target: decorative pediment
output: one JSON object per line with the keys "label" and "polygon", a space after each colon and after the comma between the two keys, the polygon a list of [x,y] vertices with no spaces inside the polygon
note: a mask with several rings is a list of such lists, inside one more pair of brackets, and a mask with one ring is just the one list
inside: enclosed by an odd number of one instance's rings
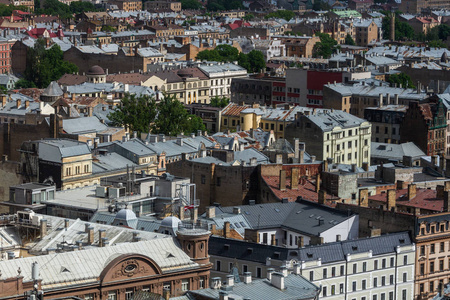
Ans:
{"label": "decorative pediment", "polygon": [[111,261],[104,269],[100,276],[100,280],[101,280],[103,284],[110,282],[119,281],[128,279],[132,279],[142,277],[147,277],[162,274],[160,267],[150,258],[139,254],[122,254],[111,260]]}

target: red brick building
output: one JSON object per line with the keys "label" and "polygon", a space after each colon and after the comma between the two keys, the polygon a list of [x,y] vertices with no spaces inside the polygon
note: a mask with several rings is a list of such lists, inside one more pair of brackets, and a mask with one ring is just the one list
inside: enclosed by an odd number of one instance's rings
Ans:
{"label": "red brick building", "polygon": [[425,103],[411,102],[407,111],[400,130],[401,134],[401,142],[413,142],[423,151],[428,155],[439,155],[445,153],[445,143],[447,122],[443,104],[441,100],[436,103]]}
{"label": "red brick building", "polygon": [[0,41],[0,74],[5,74],[10,73],[11,69],[11,48],[15,42],[6,40],[2,40],[4,41]]}

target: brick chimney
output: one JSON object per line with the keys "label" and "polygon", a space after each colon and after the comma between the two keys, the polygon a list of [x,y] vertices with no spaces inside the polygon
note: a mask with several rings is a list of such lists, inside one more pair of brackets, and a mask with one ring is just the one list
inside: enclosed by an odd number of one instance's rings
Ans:
{"label": "brick chimney", "polygon": [[322,190],[320,190],[318,194],[318,203],[324,205],[326,202],[326,195],[327,197],[326,191]]}
{"label": "brick chimney", "polygon": [[409,184],[408,187],[408,194],[407,192],[408,201],[412,200],[416,195],[416,185],[414,184]]}
{"label": "brick chimney", "polygon": [[444,185],[437,185],[436,188],[436,198],[444,198]]}
{"label": "brick chimney", "polygon": [[368,207],[368,198],[369,192],[368,194],[368,189],[363,189],[359,190],[359,201],[358,205],[364,207]]}
{"label": "brick chimney", "polygon": [[299,173],[299,172],[298,168],[292,168],[291,171],[291,189],[294,190],[298,189]]}
{"label": "brick chimney", "polygon": [[387,210],[390,211],[395,211],[396,207],[396,190],[392,189],[391,189],[387,191]]}
{"label": "brick chimney", "polygon": [[444,191],[444,196],[443,211],[446,212],[450,212],[450,192],[448,191]]}
{"label": "brick chimney", "polygon": [[284,170],[280,170],[279,181],[279,190],[281,191],[285,191],[286,189],[286,171]]}
{"label": "brick chimney", "polygon": [[230,221],[229,223],[228,221],[224,223],[224,238],[229,238],[230,236]]}
{"label": "brick chimney", "polygon": [[320,178],[320,174],[317,174],[316,177],[316,184],[315,182],[316,193],[319,193],[320,189],[320,183],[321,179]]}

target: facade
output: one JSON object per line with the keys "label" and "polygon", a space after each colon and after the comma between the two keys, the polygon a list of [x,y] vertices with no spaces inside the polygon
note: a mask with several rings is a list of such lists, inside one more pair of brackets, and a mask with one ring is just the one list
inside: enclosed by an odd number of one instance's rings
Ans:
{"label": "facade", "polygon": [[[12,60],[11,55],[11,49],[15,42],[16,41],[6,39],[6,38],[1,37],[0,40],[0,74],[7,74],[11,73]],[[33,6],[34,8],[34,3]]]}
{"label": "facade", "polygon": [[368,120],[372,125],[372,142],[389,143],[396,144],[400,143],[401,138],[400,133],[400,128],[407,110],[407,107],[402,105],[385,105],[387,106],[375,107],[369,107],[364,110],[364,119]]}
{"label": "facade", "polygon": [[355,41],[358,46],[367,46],[374,43],[374,42],[378,41],[378,27],[373,20],[363,20],[358,22],[358,21],[354,22],[355,34]]}
{"label": "facade", "polygon": [[211,63],[207,64],[202,64],[197,67],[210,79],[210,97],[219,96],[224,96],[229,98],[231,95],[231,82],[233,78],[247,77],[247,70],[240,66],[236,64],[232,63]]}
{"label": "facade", "polygon": [[360,167],[365,163],[370,161],[371,125],[368,121],[358,118],[342,111],[322,109],[312,109],[312,111],[307,111],[297,114],[295,121],[287,126],[285,130],[285,138],[292,142],[295,137],[307,143],[308,151],[311,155],[315,155],[317,160],[324,160],[330,157],[335,163],[350,164],[355,164]]}
{"label": "facade", "polygon": [[181,11],[181,2],[173,1],[150,1],[144,3],[144,8],[145,10],[154,11],[160,11],[158,10],[165,11],[169,10],[172,11],[177,12]]}
{"label": "facade", "polygon": [[438,101],[437,103],[423,103],[413,102],[409,104],[409,108],[404,117],[401,128],[401,142],[413,142],[423,151],[428,155],[440,155],[446,153],[446,138],[447,134],[446,130],[447,126],[447,120],[442,101]]}
{"label": "facade", "polygon": [[312,248],[298,248],[299,260],[301,264],[301,274],[316,285],[322,285],[321,299],[364,299],[368,300],[375,299],[409,300],[413,298],[414,290],[415,260],[416,248],[408,233],[403,232],[386,235],[322,245]]}
{"label": "facade", "polygon": [[360,12],[365,12],[369,11],[372,5],[374,5],[374,1],[372,0],[350,0],[348,4],[348,8]]}
{"label": "facade", "polygon": [[109,2],[109,3],[113,5],[117,5],[117,6],[120,10],[127,11],[141,11],[142,9],[142,1],[136,0],[113,0]]}
{"label": "facade", "polygon": [[320,38],[316,36],[298,36],[300,37],[292,36],[276,36],[276,38],[280,40],[285,46],[285,50],[286,56],[290,57],[294,56],[299,57],[303,57],[308,58],[312,57],[313,48],[316,42],[320,41]]}
{"label": "facade", "polygon": [[450,9],[450,4],[448,1],[444,0],[435,0],[431,1],[421,0],[412,0],[408,1],[402,1],[398,9],[404,13],[415,14],[416,14],[420,13],[425,10],[429,10]]}

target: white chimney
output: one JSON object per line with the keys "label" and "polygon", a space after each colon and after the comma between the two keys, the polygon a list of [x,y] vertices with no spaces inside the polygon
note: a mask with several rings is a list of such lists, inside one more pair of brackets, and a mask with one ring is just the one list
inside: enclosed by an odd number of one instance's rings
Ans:
{"label": "white chimney", "polygon": [[275,270],[273,268],[269,268],[268,270],[267,268],[267,280],[271,282],[272,278],[272,274],[273,274]]}
{"label": "white chimney", "polygon": [[285,288],[285,278],[282,273],[274,272],[272,275],[271,284],[277,288],[281,290],[284,290]]}
{"label": "white chimney", "polygon": [[300,264],[296,263],[294,263],[293,268],[293,273],[297,275],[300,275],[301,271],[301,268]]}
{"label": "white chimney", "polygon": [[231,287],[234,286],[234,275],[228,275],[227,274],[226,279],[227,286]]}
{"label": "white chimney", "polygon": [[244,280],[243,280],[245,284],[248,284],[252,282],[252,273],[250,272],[244,272]]}

